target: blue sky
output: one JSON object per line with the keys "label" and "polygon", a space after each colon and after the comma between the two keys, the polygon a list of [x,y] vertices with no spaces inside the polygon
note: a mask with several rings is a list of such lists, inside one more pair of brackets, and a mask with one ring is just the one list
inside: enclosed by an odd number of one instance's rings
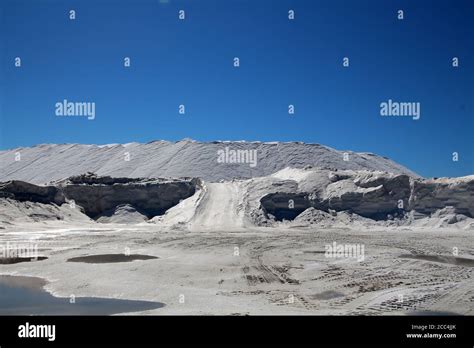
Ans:
{"label": "blue sky", "polygon": [[[472,24],[474,2],[469,0],[430,1],[330,0],[287,1],[271,0],[105,1],[1,0],[0,8],[0,150],[43,143],[119,143],[190,138],[202,141],[222,140],[299,141],[319,143],[343,150],[373,152],[390,158],[425,176],[460,176],[474,173],[474,28]],[[92,121],[83,117],[55,117],[55,103],[63,100],[96,102],[96,118]],[[406,117],[380,117],[380,103],[389,100],[421,103],[421,118],[416,121]],[[123,67],[123,57],[131,57],[131,68]],[[288,9],[295,9],[295,20],[288,21]],[[404,21],[397,20],[397,9],[404,9]],[[342,57],[350,57],[350,67],[342,67]],[[179,9],[186,10],[186,20],[178,20]],[[460,67],[452,68],[452,57],[459,57]],[[180,115],[177,108],[181,104],[186,105],[186,115]],[[233,68],[233,57],[240,57],[240,68]],[[295,104],[295,115],[288,115],[288,104]],[[21,57],[22,67],[14,67],[14,57]],[[459,152],[459,162],[452,162],[452,152]],[[76,20],[69,20],[70,9],[76,10]]]}

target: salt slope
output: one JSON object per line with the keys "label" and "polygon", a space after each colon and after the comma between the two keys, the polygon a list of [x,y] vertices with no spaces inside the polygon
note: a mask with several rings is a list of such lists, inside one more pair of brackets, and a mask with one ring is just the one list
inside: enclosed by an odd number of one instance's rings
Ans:
{"label": "salt slope", "polygon": [[179,204],[171,208],[162,216],[158,216],[152,219],[153,222],[161,225],[193,231],[199,231],[220,230],[225,231],[240,230],[246,227],[251,227],[244,215],[244,190],[242,186],[242,182],[234,181],[235,182],[213,183],[204,183],[199,191],[198,189],[192,197],[185,199]]}
{"label": "salt slope", "polygon": [[[101,176],[126,177],[198,177],[210,182],[240,178],[244,179],[269,175],[286,167],[303,168],[309,165],[334,169],[371,170],[383,171],[399,174],[417,175],[401,165],[389,159],[371,153],[356,153],[348,151],[349,161],[342,160],[344,152],[317,144],[308,144],[297,142],[286,143],[242,142],[214,142],[204,143],[191,140],[183,140],[178,142],[156,141],[144,144],[138,143],[104,145],[60,144],[46,144],[23,148],[0,151],[0,181],[21,180],[36,184],[42,184],[91,171]],[[245,164],[217,163],[218,150],[223,150],[227,147],[232,150],[256,150],[258,162],[255,167]],[[21,156],[21,161],[14,161],[17,153]],[[125,161],[127,155],[131,160]]]}

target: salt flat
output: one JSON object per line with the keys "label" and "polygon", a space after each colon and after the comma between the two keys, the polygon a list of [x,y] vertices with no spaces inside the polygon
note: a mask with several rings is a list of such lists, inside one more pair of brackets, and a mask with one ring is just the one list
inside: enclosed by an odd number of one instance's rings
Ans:
{"label": "salt flat", "polygon": [[[48,282],[45,288],[56,296],[97,297],[154,301],[164,303],[164,307],[135,314],[267,314],[402,315],[420,312],[444,312],[468,315],[474,315],[474,268],[470,265],[463,265],[417,259],[416,254],[453,256],[453,248],[458,248],[458,258],[474,259],[474,248],[471,231],[442,228],[392,228],[356,230],[352,229],[284,228],[255,227],[250,229],[189,231],[173,230],[163,226],[151,224],[127,225],[82,223],[78,226],[63,222],[49,222],[40,224],[18,225],[0,234],[0,243],[37,243],[40,255],[48,257],[48,260],[0,266],[1,273],[45,278]],[[71,257],[114,253],[127,253],[155,256],[159,259],[139,260],[128,262],[93,264],[67,261]],[[364,262],[349,257],[331,258],[325,255],[325,246],[334,242],[341,244],[359,244],[364,246]]]}

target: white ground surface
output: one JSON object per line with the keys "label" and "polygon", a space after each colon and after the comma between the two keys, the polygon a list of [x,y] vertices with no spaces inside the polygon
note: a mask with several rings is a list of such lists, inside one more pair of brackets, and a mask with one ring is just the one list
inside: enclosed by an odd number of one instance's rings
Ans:
{"label": "white ground surface", "polygon": [[[361,314],[376,315],[391,314],[402,315],[418,311],[445,312],[474,315],[474,265],[456,265],[450,257],[454,248],[458,248],[459,257],[474,260],[473,231],[453,229],[399,228],[370,229],[292,228],[247,228],[227,229],[226,218],[237,219],[228,215],[230,201],[222,200],[222,216],[199,211],[190,230],[149,223],[134,225],[58,222],[16,224],[0,231],[0,243],[30,243],[38,245],[40,255],[47,256],[48,260],[0,266],[0,273],[41,277],[48,280],[47,290],[58,296],[89,296],[113,298],[150,300],[166,303],[165,307],[139,314]],[[160,259],[106,264],[69,263],[67,259],[78,256],[126,252],[156,256]],[[325,246],[334,242],[341,244],[359,244],[364,246],[364,261],[358,261],[353,258],[329,258],[325,256]],[[406,254],[447,255],[447,263],[405,258]],[[217,184],[210,188],[211,193],[221,197],[223,188]]]}

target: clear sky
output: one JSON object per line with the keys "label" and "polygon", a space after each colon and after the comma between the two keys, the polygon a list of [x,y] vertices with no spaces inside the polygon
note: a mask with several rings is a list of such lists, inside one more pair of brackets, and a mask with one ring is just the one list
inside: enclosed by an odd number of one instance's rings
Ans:
{"label": "clear sky", "polygon": [[[0,150],[43,143],[120,143],[191,138],[202,141],[222,140],[299,141],[319,143],[343,150],[373,152],[390,158],[425,176],[460,176],[474,173],[474,0],[419,0],[415,1],[365,0],[188,0],[110,1],[0,0]],[[379,104],[389,99],[402,102],[420,102],[421,118],[416,121],[408,117],[381,117]],[[75,102],[94,102],[97,108],[94,121],[83,117],[57,117],[54,104],[65,99]],[[186,106],[186,115],[177,113],[180,103]],[[233,57],[240,57],[240,68],[233,67]],[[459,57],[459,68],[452,67],[452,57]],[[288,104],[295,105],[295,115],[288,115]],[[69,10],[76,10],[76,20],[69,20]],[[124,57],[131,57],[131,67],[124,67]],[[452,152],[459,152],[459,162],[452,162]],[[295,10],[295,20],[288,20],[289,9]],[[397,20],[398,9],[404,10],[404,20]],[[185,10],[185,21],[178,18],[179,9]],[[21,57],[21,67],[15,67],[15,57]],[[349,57],[349,67],[343,67],[343,57]]]}

